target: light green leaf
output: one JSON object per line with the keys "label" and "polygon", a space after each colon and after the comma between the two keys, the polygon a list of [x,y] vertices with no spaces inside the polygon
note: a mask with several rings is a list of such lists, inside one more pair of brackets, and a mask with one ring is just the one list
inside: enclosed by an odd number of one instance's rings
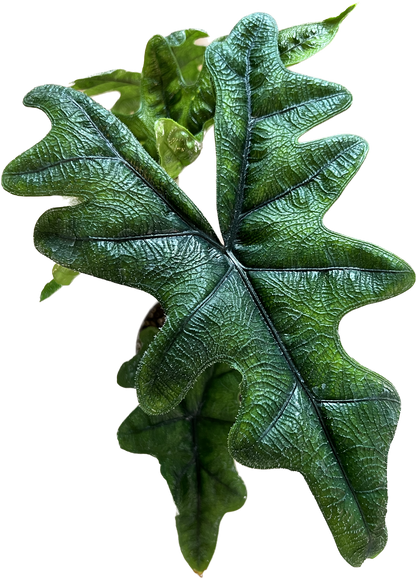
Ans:
{"label": "light green leaf", "polygon": [[[160,119],[169,118],[181,125],[201,142],[205,131],[212,125],[215,108],[215,97],[208,72],[204,63],[205,46],[195,45],[196,40],[207,37],[206,33],[200,30],[190,29],[175,32],[166,37],[154,36],[147,44],[142,74],[129,72],[121,69],[75,81],[73,88],[84,91],[89,97],[115,90],[120,92],[120,98],[111,110],[125,123],[152,157],[160,161],[154,131],[155,124]],[[328,19],[323,22],[296,26],[281,31],[278,40],[278,47],[284,66],[290,66],[296,64],[308,58],[329,44],[336,34],[340,24],[355,6],[354,4],[337,17]],[[227,37],[222,37],[216,41],[222,41]]]}
{"label": "light green leaf", "polygon": [[151,38],[147,45],[142,73],[134,73],[120,69],[74,81],[73,88],[82,91],[90,97],[110,91],[120,91],[120,98],[111,110],[130,128],[144,148],[158,161],[158,157],[155,133],[155,122],[163,118],[170,118],[182,125],[201,141],[205,130],[212,124],[214,97],[207,73],[201,71],[206,47],[194,44],[196,40],[207,37],[204,31],[191,29],[174,32],[167,37],[157,35]]}
{"label": "light green leaf", "polygon": [[182,77],[186,84],[192,84],[196,82],[203,64],[206,46],[194,44],[196,41],[208,37],[207,33],[201,30],[191,29],[174,32],[169,35],[166,39],[176,59]]}
{"label": "light green leaf", "polygon": [[329,18],[321,22],[295,26],[285,29],[280,32],[278,41],[280,56],[285,66],[291,66],[309,58],[327,46],[333,39],[338,31],[339,26],[349,13],[355,8],[356,4],[352,5],[336,17]]}
{"label": "light green leaf", "polygon": [[113,94],[119,95],[112,107],[112,113],[116,114],[131,115],[140,108],[141,92],[141,83],[142,75],[138,70],[134,70],[120,66],[113,66],[105,70],[96,70],[84,76],[80,76],[67,82],[73,89],[80,90],[90,97],[101,97]]}
{"label": "light green leaf", "polygon": [[172,178],[177,178],[182,170],[197,159],[202,149],[202,144],[188,131],[182,126],[170,119],[160,119],[155,124],[156,144],[161,165]]}
{"label": "light green leaf", "polygon": [[48,298],[61,288],[63,286],[67,286],[71,284],[75,277],[79,275],[79,272],[63,267],[55,263],[52,270],[53,279],[45,285],[41,293],[40,302]]}

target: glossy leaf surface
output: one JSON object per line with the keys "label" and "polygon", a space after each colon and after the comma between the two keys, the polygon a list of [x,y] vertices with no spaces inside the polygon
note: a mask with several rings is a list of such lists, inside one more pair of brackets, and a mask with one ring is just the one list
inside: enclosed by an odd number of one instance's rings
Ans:
{"label": "glossy leaf surface", "polygon": [[[220,521],[225,513],[239,509],[245,503],[246,489],[236,470],[227,446],[228,433],[237,413],[240,375],[225,365],[217,364],[202,373],[194,387],[174,410],[161,416],[149,416],[138,406],[119,428],[118,437],[120,446],[129,452],[150,454],[158,459],[161,465],[161,472],[168,484],[178,510],[176,523],[181,550],[188,563],[197,573],[201,573],[207,568],[215,549]],[[137,366],[150,343],[159,330],[153,327],[148,327],[139,333],[144,345],[136,357],[122,367],[122,375],[134,376],[134,371],[130,371],[127,366]],[[134,386],[123,381],[123,387]]]}
{"label": "glossy leaf surface", "polygon": [[338,31],[339,26],[356,5],[354,4],[341,13],[339,16],[326,19],[325,21],[290,27],[279,32],[279,52],[283,63],[287,66],[292,66],[310,57],[327,46],[333,39]]}
{"label": "glossy leaf surface", "polygon": [[173,179],[177,178],[182,170],[196,160],[202,150],[202,146],[201,142],[182,126],[170,119],[160,119],[155,124],[156,144],[158,152],[160,164]]}
{"label": "glossy leaf surface", "polygon": [[[108,92],[119,91],[120,97],[111,109],[136,135],[146,150],[156,159],[172,178],[177,178],[182,170],[194,161],[200,154],[204,132],[211,125],[215,107],[215,97],[207,70],[203,66],[206,47],[194,44],[197,40],[208,36],[201,30],[189,29],[174,32],[167,37],[155,36],[149,42],[149,53],[158,52],[173,52],[168,62],[171,68],[171,77],[176,74],[177,80],[172,98],[180,98],[182,110],[180,116],[183,126],[169,118],[160,118],[157,110],[153,119],[150,109],[147,130],[137,118],[141,102],[141,73],[119,69],[76,80],[71,87],[82,92],[91,97]],[[291,27],[279,32],[278,45],[282,61],[285,66],[294,65],[308,58],[326,46],[334,37],[340,24],[355,6],[354,4],[337,17],[328,19],[322,22]],[[195,107],[199,110],[208,104],[210,114],[203,117],[202,123],[191,124],[190,128],[196,132],[196,138],[185,126],[189,126],[190,119],[195,113]],[[52,281],[46,284],[41,294],[41,301],[52,295],[62,286]],[[183,99],[183,82],[188,85],[198,82],[196,90],[190,91],[190,98]],[[159,80],[154,80],[156,86],[163,87],[162,77],[167,72],[161,69]],[[135,118],[127,119],[135,113]]]}
{"label": "glossy leaf surface", "polygon": [[66,267],[148,291],[160,301],[167,314],[167,321],[148,349],[134,377],[141,406],[150,416],[173,411],[189,392],[200,374],[214,363],[228,363],[243,375],[240,409],[229,436],[230,453],[241,463],[258,468],[283,467],[301,472],[317,500],[344,558],[355,567],[380,552],[386,543],[385,515],[387,498],[386,481],[387,452],[399,416],[399,398],[391,383],[356,363],[343,351],[337,331],[340,319],[352,309],[402,293],[414,283],[414,274],[408,265],[383,249],[330,232],[322,225],[322,217],[358,170],[367,152],[367,144],[359,137],[344,135],[299,144],[299,136],[345,109],[352,103],[349,92],[337,85],[287,71],[279,58],[276,25],[267,14],[255,14],[240,21],[228,38],[207,48],[207,66],[215,84],[216,100],[217,195],[219,220],[225,245],[221,244],[202,215],[171,179],[140,147],[131,133],[110,113],[84,95],[63,87],[45,86],[30,92],[25,103],[46,110],[54,126],[47,137],[5,168],[4,188],[21,195],[61,194],[78,197],[79,205],[47,211],[35,226],[35,244],[40,251]]}
{"label": "glossy leaf surface", "polygon": [[[120,69],[74,81],[73,88],[82,91],[89,96],[95,96],[107,92],[116,91],[120,92],[120,97],[111,109],[130,129],[147,151],[157,160],[159,147],[155,141],[154,126],[159,119],[171,118],[196,137],[197,141],[202,141],[204,132],[211,125],[215,109],[215,97],[208,73],[204,64],[205,46],[194,44],[198,40],[208,36],[202,30],[189,29],[172,33],[168,37],[154,36],[147,44],[143,69],[142,73],[130,72]],[[281,31],[278,38],[278,45],[283,65],[288,66],[296,64],[308,58],[328,45],[337,33],[340,24],[355,6],[351,6],[336,18],[331,18],[321,22],[290,27]]]}

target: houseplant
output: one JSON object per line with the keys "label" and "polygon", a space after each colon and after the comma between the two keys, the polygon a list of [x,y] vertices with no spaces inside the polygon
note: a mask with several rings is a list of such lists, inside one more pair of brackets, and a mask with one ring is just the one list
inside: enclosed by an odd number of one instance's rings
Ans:
{"label": "houseplant", "polygon": [[[305,477],[331,531],[341,557],[352,568],[360,567],[368,559],[376,558],[385,550],[387,533],[385,516],[388,491],[385,478],[388,452],[400,423],[400,397],[392,384],[345,356],[334,328],[346,314],[374,301],[384,301],[414,289],[414,269],[405,259],[382,248],[325,227],[321,219],[338,200],[367,158],[371,147],[367,138],[345,132],[328,138],[295,140],[349,108],[355,97],[344,85],[286,70],[279,58],[277,25],[271,13],[254,12],[241,18],[228,35],[217,39],[207,50],[207,70],[215,88],[215,117],[216,189],[220,240],[192,200],[157,166],[158,161],[137,145],[137,137],[111,113],[67,86],[44,84],[36,87],[23,98],[26,106],[42,108],[53,122],[47,138],[5,165],[1,183],[7,193],[19,197],[59,197],[65,202],[38,216],[33,233],[33,245],[42,256],[77,274],[91,275],[152,294],[162,303],[168,319],[154,342],[149,340],[143,364],[136,372],[139,356],[125,362],[124,389],[135,389],[136,402],[142,418],[174,411],[199,391],[191,384],[206,371],[226,362],[245,378],[240,385],[241,405],[229,436],[231,457],[250,468],[299,470]],[[376,477],[363,480],[351,461],[344,464],[335,450],[364,457],[356,447],[347,447],[336,425],[339,410],[331,406],[365,405],[356,399],[363,396],[376,398],[364,411],[377,416],[376,402],[390,411],[378,430],[385,431],[383,464],[372,462]],[[283,431],[273,429],[282,408],[288,407],[290,384],[304,407],[304,428],[316,421],[308,433],[308,442],[316,435],[314,447],[324,448],[324,454],[314,457],[310,471],[302,461],[312,450],[282,449]],[[317,467],[323,480],[338,479],[350,525],[337,519],[324,492],[328,485],[316,483]],[[360,504],[353,484],[376,482],[385,484],[375,508]],[[184,560],[199,574],[208,568],[213,553],[212,542],[196,562],[193,558],[190,527],[181,530],[189,547]],[[175,239],[174,246],[151,244],[152,238],[140,240],[152,248],[137,256],[136,237],[152,234]],[[156,399],[150,384],[159,371],[163,358],[167,396]],[[158,265],[161,254],[171,269],[181,266],[185,286],[168,287],[173,275]],[[342,422],[369,427],[359,410],[342,409]],[[239,503],[228,506],[236,510],[246,504],[238,468],[231,472],[240,490]],[[201,289],[204,306],[212,307],[212,291],[217,307],[222,298],[225,308],[204,312],[195,297]],[[187,336],[173,362],[169,356],[177,335]],[[83,130],[86,138],[80,143],[69,121],[85,110],[75,129],[79,135]],[[276,436],[268,443],[244,443],[258,434]],[[204,118],[192,135],[201,137],[211,124]],[[236,389],[225,406],[230,412],[239,402]],[[178,118],[162,116],[155,122],[178,123]],[[341,385],[336,380],[334,369],[348,376]],[[120,239],[135,246],[119,253]],[[296,408],[283,427],[294,427]],[[348,533],[353,525],[359,543],[353,543]],[[197,262],[199,269],[195,279],[188,275]],[[95,250],[78,248],[95,240]],[[274,117],[284,118],[283,124],[269,125]],[[234,283],[234,289],[221,294],[227,282]],[[242,224],[233,218],[241,216],[241,206],[246,215]],[[233,71],[234,77],[221,77],[224,69]],[[340,389],[357,387],[349,397]],[[374,487],[357,490],[375,495]],[[196,344],[209,327],[201,348]],[[90,132],[91,120],[101,131]],[[121,425],[117,432],[117,444],[121,443]],[[64,174],[77,162],[76,172]],[[303,344],[299,331],[309,335]],[[233,134],[232,151],[226,144]],[[389,399],[380,399],[379,387]],[[305,106],[305,93],[313,103]],[[189,497],[188,490],[175,501]],[[187,414],[189,424],[196,415]],[[370,431],[374,441],[379,432]],[[234,186],[235,200],[229,197]],[[242,62],[252,67],[242,70]],[[298,438],[301,430],[291,432]]]}

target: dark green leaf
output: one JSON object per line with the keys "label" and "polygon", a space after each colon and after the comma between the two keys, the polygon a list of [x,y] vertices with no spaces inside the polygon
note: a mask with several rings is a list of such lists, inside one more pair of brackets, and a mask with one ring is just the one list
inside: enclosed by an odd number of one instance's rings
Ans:
{"label": "dark green leaf", "polygon": [[414,274],[408,265],[383,249],[330,232],[322,225],[322,217],[358,170],[368,150],[362,138],[345,135],[300,144],[299,137],[311,128],[349,107],[351,94],[337,85],[287,71],[278,56],[276,23],[264,13],[242,19],[225,42],[217,42],[207,49],[207,63],[214,82],[217,101],[215,118],[219,220],[225,245],[220,243],[201,214],[167,175],[142,149],[119,121],[84,95],[70,89],[47,86],[32,90],[25,103],[46,110],[54,126],[47,137],[6,167],[3,177],[4,188],[21,195],[62,194],[79,197],[78,205],[47,211],[35,227],[35,244],[40,251],[66,267],[148,291],[160,301],[168,319],[148,349],[134,377],[142,409],[153,415],[174,411],[206,368],[217,362],[228,363],[242,374],[241,405],[229,438],[230,453],[240,462],[255,468],[281,467],[301,471],[315,496],[344,558],[355,567],[379,553],[385,545],[386,477],[387,452],[399,416],[399,398],[392,384],[348,358],[338,338],[340,318],[352,309],[399,294],[414,284]]}
{"label": "dark green leaf", "polygon": [[[175,32],[165,38],[161,36],[155,36],[147,43],[144,65],[142,74],[129,72],[120,69],[76,81],[72,88],[84,91],[89,97],[111,91],[120,91],[120,98],[111,110],[125,123],[152,157],[158,160],[158,147],[155,141],[154,126],[158,119],[171,118],[182,126],[201,142],[205,131],[212,125],[215,106],[215,97],[207,70],[204,64],[205,46],[194,45],[196,40],[207,37],[206,33],[199,30],[190,29]],[[322,22],[291,27],[280,32],[278,42],[278,47],[284,65],[288,67],[308,58],[329,44],[338,30],[339,25],[356,5],[353,5],[337,17],[328,19]]]}
{"label": "dark green leaf", "polygon": [[[238,475],[227,447],[228,433],[237,413],[240,376],[237,372],[222,364],[217,364],[203,372],[192,389],[178,407],[163,416],[148,416],[138,406],[119,428],[118,437],[120,446],[129,452],[150,454],[158,459],[161,465],[161,472],[168,484],[178,510],[176,523],[181,550],[190,567],[200,574],[207,568],[215,549],[220,521],[225,513],[240,509],[245,502],[246,492],[244,484]],[[122,380],[131,374],[122,384],[125,388],[133,386],[134,370],[159,329],[152,327],[147,327],[139,333],[144,346],[133,359],[121,368]]]}

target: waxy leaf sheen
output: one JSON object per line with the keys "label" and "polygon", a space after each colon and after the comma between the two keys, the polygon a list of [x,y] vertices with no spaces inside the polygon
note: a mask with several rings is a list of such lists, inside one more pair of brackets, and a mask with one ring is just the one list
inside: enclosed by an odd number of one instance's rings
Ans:
{"label": "waxy leaf sheen", "polygon": [[[142,73],[125,71],[121,68],[74,81],[72,87],[77,90],[81,90],[90,97],[108,92],[117,91],[121,96],[110,110],[126,124],[151,156],[157,160],[160,147],[156,145],[154,126],[158,120],[172,119],[202,143],[204,133],[212,124],[215,108],[215,95],[204,60],[206,47],[194,43],[208,36],[203,30],[189,29],[173,32],[167,38],[157,34],[147,42]],[[278,45],[283,65],[288,66],[295,65],[310,57],[327,46],[335,36],[340,24],[353,9],[354,4],[338,16],[319,22],[294,26],[280,31],[278,38]]]}
{"label": "waxy leaf sheen", "polygon": [[[170,176],[176,178],[183,168],[193,162],[199,154],[205,130],[212,124],[215,107],[215,95],[204,61],[206,47],[194,43],[208,35],[203,31],[194,29],[176,31],[165,37],[158,35],[151,38],[147,44],[142,74],[119,69],[74,81],[72,88],[82,91],[90,97],[111,91],[119,91],[120,97],[111,110],[117,116],[130,128],[145,149],[163,166]],[[340,24],[353,9],[353,5],[337,16],[320,22],[294,26],[280,31],[278,38],[278,47],[284,66],[292,66],[308,58],[328,45],[337,33]],[[141,88],[142,82],[144,86],[143,95]]]}
{"label": "waxy leaf sheen", "polygon": [[301,472],[320,506],[342,555],[353,567],[378,554],[386,543],[385,513],[387,500],[386,477],[387,452],[399,417],[399,397],[389,381],[359,365],[344,352],[338,336],[339,321],[349,310],[402,293],[414,283],[414,274],[407,264],[381,248],[328,231],[321,219],[360,167],[368,148],[360,137],[345,135],[299,143],[299,137],[318,124],[347,109],[352,96],[341,86],[288,71],[279,58],[277,25],[269,15],[256,13],[241,20],[226,40],[212,44],[206,50],[206,65],[216,92],[215,132],[217,153],[217,202],[223,245],[200,212],[118,119],[80,92],[57,86],[43,86],[29,93],[24,103],[45,110],[52,122],[52,131],[39,143],[11,163],[3,174],[4,188],[18,195],[74,195],[80,202],[73,206],[49,210],[37,221],[34,238],[38,250],[65,267],[147,291],[159,300],[168,318],[144,354],[135,377],[140,406],[150,416],[174,411],[206,369],[215,363],[227,363],[242,375],[240,408],[229,435],[230,454],[238,461],[255,469],[283,467]]}

